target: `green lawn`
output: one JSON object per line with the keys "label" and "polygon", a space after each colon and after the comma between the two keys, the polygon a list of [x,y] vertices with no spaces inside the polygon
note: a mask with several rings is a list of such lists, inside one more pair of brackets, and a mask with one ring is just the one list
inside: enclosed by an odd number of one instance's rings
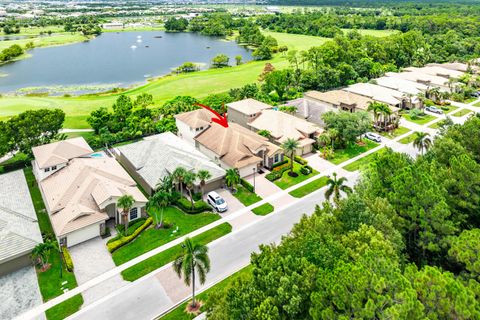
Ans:
{"label": "green lawn", "polygon": [[[446,114],[448,114],[454,112],[456,109],[457,111],[459,107],[458,107],[451,105],[447,105],[443,106],[437,106],[437,108],[441,109]],[[444,108],[446,108],[449,110],[444,110]]]}
{"label": "green lawn", "polygon": [[300,198],[305,196],[325,186],[327,182],[328,178],[328,177],[323,176],[301,187],[290,192],[288,193],[292,196],[296,198]]}
{"label": "green lawn", "polygon": [[305,175],[300,172],[301,165],[296,162],[294,162],[293,171],[299,175],[296,177],[292,177],[288,175],[289,170],[285,171],[280,179],[274,181],[275,184],[282,189],[286,189],[292,186],[310,178],[318,174],[317,170],[313,170],[313,172],[308,175]]}
{"label": "green lawn", "polygon": [[423,115],[425,116],[420,116],[416,119],[412,119],[410,115],[406,113],[401,115],[404,117],[402,118],[404,118],[409,121],[420,125],[423,125],[435,119],[436,117],[432,115],[428,114]]}
{"label": "green lawn", "polygon": [[82,137],[87,140],[95,136],[93,131],[91,132],[73,132],[65,133],[67,139],[73,138]]}
{"label": "green lawn", "polygon": [[[225,92],[232,88],[239,87],[251,83],[256,82],[266,63],[272,63],[276,69],[282,69],[288,66],[287,58],[281,54],[276,54],[271,61],[252,61],[238,66],[219,69],[213,69],[185,74],[166,76],[150,82],[146,84],[126,91],[125,95],[136,96],[143,93],[153,94],[155,104],[158,105],[179,95],[189,95],[200,99],[210,94]],[[88,128],[89,126],[86,122],[86,118],[91,111],[101,107],[106,107],[110,108],[120,93],[115,94],[99,94],[67,97],[61,96],[32,97],[11,95],[0,97],[0,120],[4,119],[24,111],[43,108],[60,108],[66,112],[65,128]],[[278,38],[279,45],[287,45],[291,49],[295,48],[301,50],[322,44],[327,39],[318,37],[301,35],[266,32],[266,34],[271,34]]]}
{"label": "green lawn", "polygon": [[437,121],[439,122],[436,122],[430,125],[429,128],[436,129],[438,129],[439,128],[442,121]]}
{"label": "green lawn", "polygon": [[[204,302],[208,301],[208,297],[213,293],[223,292],[232,285],[234,281],[242,277],[251,277],[253,268],[251,265],[249,265],[218,283],[201,293],[197,295],[198,299]],[[168,313],[160,317],[160,319],[165,320],[190,320],[194,318],[194,316],[185,312],[186,307],[188,302],[184,302]]]}
{"label": "green lawn", "polygon": [[351,163],[345,166],[344,169],[348,171],[352,171],[361,170],[376,157],[376,155],[383,150],[383,148],[370,154]]}
{"label": "green lawn", "polygon": [[269,203],[265,203],[265,204],[259,206],[253,209],[252,210],[252,211],[254,214],[263,216],[268,214],[274,211],[274,207]]}
{"label": "green lawn", "polygon": [[392,131],[388,132],[383,131],[379,133],[381,135],[387,138],[392,139],[393,139],[410,131],[411,130],[407,128],[402,126],[399,126],[399,127]]}
{"label": "green lawn", "polygon": [[[182,251],[181,243],[147,259],[125,270],[121,273],[124,279],[128,281],[134,281],[155,270],[173,261]],[[224,223],[217,226],[196,236],[192,239],[195,243],[199,243],[205,245],[231,232],[232,226],[228,223]]]}
{"label": "green lawn", "polygon": [[416,134],[414,133],[411,134],[403,138],[398,141],[399,142],[403,144],[408,144],[414,141],[416,137]]}
{"label": "green lawn", "polygon": [[0,41],[0,51],[15,44],[25,47],[26,43],[33,42],[35,47],[41,47],[61,45],[89,40],[89,38],[84,36],[79,33],[64,33],[55,33],[50,36],[46,35],[41,37],[27,38],[16,40]]}
{"label": "green lawn", "polygon": [[336,149],[334,152],[334,156],[327,160],[337,165],[357,156],[369,150],[378,146],[378,144],[370,140],[366,139],[362,139],[363,144],[354,143],[349,145],[344,149]]}
{"label": "green lawn", "polygon": [[480,107],[480,102],[476,102],[478,103],[474,104],[475,107]]}
{"label": "green lawn", "polygon": [[[62,285],[62,282],[67,281],[67,284],[63,286],[66,289],[74,289],[77,285],[75,275],[67,271],[65,267],[61,262],[60,255],[56,252],[52,252],[50,258],[51,268],[44,272],[37,271],[37,277],[40,290],[44,302],[63,294]],[[31,168],[24,169],[24,171],[27,181],[39,224],[40,229],[43,234],[49,234],[54,235],[52,227],[42,199],[41,194]],[[63,319],[79,310],[83,303],[83,299],[80,295],[71,298],[48,310],[47,311],[47,316],[49,320]]]}
{"label": "green lawn", "polygon": [[399,33],[399,31],[395,30],[385,30],[357,29],[340,29],[345,33],[354,30],[358,31],[361,35],[365,35],[379,37],[384,37],[397,33]]}
{"label": "green lawn", "polygon": [[237,191],[235,192],[237,193],[233,194],[243,205],[248,206],[249,206],[263,199],[255,193],[248,191],[246,188],[239,184],[235,187]]}
{"label": "green lawn", "polygon": [[[170,229],[155,229],[153,226],[144,231],[134,240],[130,243],[113,252],[112,257],[116,265],[120,265],[151,250],[156,248],[175,239],[185,235],[197,229],[220,219],[218,214],[211,213],[187,214],[174,207],[168,207],[164,209],[164,222],[174,224]],[[175,233],[171,232],[176,230],[177,226],[179,230]]]}
{"label": "green lawn", "polygon": [[472,112],[471,110],[463,108],[464,109],[459,110],[459,111],[452,114],[452,116],[457,117],[461,117],[466,115]]}

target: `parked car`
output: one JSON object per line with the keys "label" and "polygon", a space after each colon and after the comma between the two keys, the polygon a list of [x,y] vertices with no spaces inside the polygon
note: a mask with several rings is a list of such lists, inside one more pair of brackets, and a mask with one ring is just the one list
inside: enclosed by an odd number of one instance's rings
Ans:
{"label": "parked car", "polygon": [[229,209],[226,202],[217,192],[213,191],[207,194],[207,202],[218,212],[225,212]]}
{"label": "parked car", "polygon": [[429,106],[425,108],[425,110],[430,112],[439,114],[443,114],[443,111],[440,109],[434,106]]}
{"label": "parked car", "polygon": [[381,141],[381,136],[378,134],[372,132],[369,132],[365,133],[364,137],[370,140],[373,141],[380,143]]}

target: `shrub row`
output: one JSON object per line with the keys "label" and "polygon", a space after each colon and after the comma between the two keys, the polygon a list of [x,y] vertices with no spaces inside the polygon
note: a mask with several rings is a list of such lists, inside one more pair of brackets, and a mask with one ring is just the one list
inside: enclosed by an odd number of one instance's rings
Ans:
{"label": "shrub row", "polygon": [[249,183],[249,182],[242,178],[241,180],[240,178],[240,182],[242,186],[246,189],[251,192],[254,192],[254,188],[252,184]]}
{"label": "shrub row", "polygon": [[71,258],[71,256],[67,248],[68,247],[62,247],[62,251],[64,260],[65,261],[66,269],[70,272],[72,272],[74,268],[73,262]]}
{"label": "shrub row", "polygon": [[122,237],[114,241],[107,243],[107,247],[110,253],[111,253],[135,239],[139,234],[149,226],[152,224],[153,218],[149,217],[145,222],[130,235],[128,236]]}
{"label": "shrub row", "polygon": [[272,169],[273,169],[280,166],[285,164],[288,163],[288,159],[283,159],[285,160],[276,163],[272,165]]}
{"label": "shrub row", "polygon": [[308,163],[309,162],[305,159],[299,156],[295,156],[294,159],[294,161],[302,165],[307,165]]}
{"label": "shrub row", "polygon": [[125,226],[122,224],[117,224],[116,227],[118,234],[120,234],[120,236],[128,236],[130,235],[145,222],[146,218],[147,217],[142,217],[131,221],[128,223],[127,234],[124,234],[125,230]]}
{"label": "shrub row", "polygon": [[208,211],[211,211],[212,209],[205,201],[201,200],[194,202],[194,208],[192,209],[190,200],[189,200],[184,197],[182,197],[175,202],[176,206],[183,211],[189,214],[196,214]]}
{"label": "shrub row", "polygon": [[285,168],[289,168],[290,167],[290,163],[288,159],[287,162],[282,164],[282,165],[276,167],[272,169],[272,173],[274,171],[281,171],[285,169]]}

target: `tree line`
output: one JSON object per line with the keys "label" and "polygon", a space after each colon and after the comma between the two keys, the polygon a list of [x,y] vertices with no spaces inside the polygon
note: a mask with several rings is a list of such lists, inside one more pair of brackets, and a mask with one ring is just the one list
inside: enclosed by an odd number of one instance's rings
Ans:
{"label": "tree line", "polygon": [[414,159],[403,153],[397,153],[389,149],[379,152],[363,173],[355,189],[342,199],[338,196],[333,203],[325,202],[318,206],[311,217],[304,216],[279,245],[262,245],[259,253],[253,253],[251,259],[253,270],[250,276],[240,278],[227,288],[209,296],[206,309],[209,319],[325,319],[339,318],[412,319],[476,319],[480,317],[480,271],[478,267],[480,248],[480,135],[480,117],[474,116],[463,125],[453,125],[444,130],[439,138],[435,139],[424,155]]}

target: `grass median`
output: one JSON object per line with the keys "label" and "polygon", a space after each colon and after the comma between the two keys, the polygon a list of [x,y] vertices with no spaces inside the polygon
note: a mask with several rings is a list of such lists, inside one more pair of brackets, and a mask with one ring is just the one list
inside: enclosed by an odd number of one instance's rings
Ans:
{"label": "grass median", "polygon": [[292,196],[296,198],[301,198],[325,186],[327,182],[328,178],[329,177],[323,176],[309,183],[290,192],[288,193]]}
{"label": "grass median", "polygon": [[252,211],[254,214],[263,216],[268,214],[274,211],[274,207],[269,203],[265,203],[265,204],[259,206],[253,209],[252,210]]}
{"label": "grass median", "polygon": [[361,142],[353,143],[349,144],[346,148],[342,149],[338,149],[334,150],[334,156],[327,160],[333,163],[337,165],[342,163],[363,153],[378,146],[378,144],[374,142],[367,139],[362,139]]}
{"label": "grass median", "polygon": [[377,154],[383,150],[385,149],[383,148],[379,150],[370,154],[351,163],[345,166],[344,169],[351,172],[353,171],[360,170],[364,169],[377,155]]}
{"label": "grass median", "polygon": [[[163,266],[173,261],[182,251],[181,244],[178,244],[143,261],[125,270],[121,273],[123,278],[128,281],[134,281]],[[228,223],[223,223],[192,238],[193,242],[205,245],[231,232],[233,227]]]}

